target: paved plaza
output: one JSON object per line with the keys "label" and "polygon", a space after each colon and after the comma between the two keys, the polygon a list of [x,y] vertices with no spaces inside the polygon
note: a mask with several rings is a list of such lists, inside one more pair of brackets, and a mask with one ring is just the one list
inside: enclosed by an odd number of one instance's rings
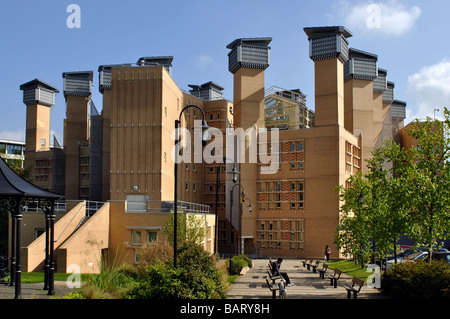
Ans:
{"label": "paved plaza", "polygon": [[[281,266],[280,271],[288,274],[291,281],[294,285],[286,288],[287,295],[287,299],[347,299],[347,291],[342,287],[344,284],[351,285],[352,277],[343,273],[337,283],[337,289],[330,285],[330,280],[326,278],[322,280],[319,276],[319,272],[315,273],[303,266],[302,260],[296,259],[284,259]],[[268,259],[256,259],[252,268],[247,272],[236,280],[229,291],[228,298],[233,299],[261,299],[272,298],[272,293],[269,289],[265,279],[268,278]],[[359,299],[382,299],[383,297],[377,289],[370,288],[364,285],[357,297]],[[326,273],[333,273],[333,270],[328,269]],[[276,298],[280,297],[277,291]]]}
{"label": "paved plaza", "polygon": [[[302,260],[296,259],[284,259],[280,271],[288,273],[291,281],[294,285],[286,288],[287,294],[287,299],[347,299],[347,291],[341,286],[347,284],[351,284],[351,276],[342,274],[336,288],[330,285],[329,279],[321,279],[318,274],[302,266]],[[229,299],[272,299],[272,293],[269,289],[266,282],[268,266],[268,259],[255,259],[253,267],[243,275],[241,276],[231,285],[228,296]],[[43,283],[31,284],[22,284],[22,299],[60,299],[69,293],[76,290],[67,287],[66,282],[61,282],[55,281],[55,295],[49,296],[43,288]],[[358,299],[384,299],[377,289],[370,288],[365,285],[358,295]],[[14,287],[6,286],[0,286],[0,299],[14,299]],[[332,273],[333,270],[328,269],[327,273]],[[279,297],[278,290],[275,298]]]}

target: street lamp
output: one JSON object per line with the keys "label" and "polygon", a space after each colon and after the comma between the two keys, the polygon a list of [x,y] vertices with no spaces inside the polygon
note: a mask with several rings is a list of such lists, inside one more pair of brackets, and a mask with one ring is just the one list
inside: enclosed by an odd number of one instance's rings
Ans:
{"label": "street lamp", "polygon": [[[246,194],[242,185],[240,184],[236,184],[231,188],[230,195],[230,239],[229,237],[230,244],[229,259],[230,257],[229,272],[231,276],[232,274],[232,260],[231,262],[233,248],[232,241],[232,217],[232,213],[234,198],[234,188],[238,186],[242,188],[240,195],[242,203],[244,203],[246,199]],[[253,206],[248,206],[251,207]]]}
{"label": "street lamp", "polygon": [[216,174],[216,184],[215,205],[215,231],[214,250],[214,254],[216,254],[218,249],[217,247],[218,245],[218,198],[219,194],[218,193],[220,185],[220,178],[221,164],[226,164],[226,160],[230,160],[233,164],[233,168],[231,171],[226,173],[232,175],[232,179],[233,183],[236,183],[237,179],[237,177],[240,173],[236,168],[234,161],[228,158],[224,157],[223,159],[223,163],[219,163],[217,167]]}
{"label": "street lamp", "polygon": [[174,173],[174,259],[173,264],[174,262],[174,268],[178,267],[177,266],[177,212],[178,214],[177,195],[178,166],[179,146],[179,140],[180,138],[179,127],[181,123],[181,117],[183,112],[188,109],[192,107],[199,109],[202,114],[202,122],[200,127],[202,130],[202,145],[205,146],[207,141],[205,138],[204,132],[209,128],[205,120],[205,114],[203,110],[199,106],[193,105],[189,105],[184,107],[181,111],[179,115],[179,119],[175,121],[175,136],[176,134],[175,143],[175,150]]}

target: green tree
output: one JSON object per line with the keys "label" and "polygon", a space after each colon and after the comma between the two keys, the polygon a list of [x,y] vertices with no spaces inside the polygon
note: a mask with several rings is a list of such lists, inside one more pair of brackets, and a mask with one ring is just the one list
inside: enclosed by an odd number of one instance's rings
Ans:
{"label": "green tree", "polygon": [[[179,247],[187,243],[193,243],[198,244],[202,242],[206,234],[206,220],[203,219],[200,214],[188,214],[184,212],[178,212],[177,225],[177,246]],[[174,213],[171,213],[165,224],[164,232],[169,242],[173,248],[174,232]]]}
{"label": "green tree", "polygon": [[346,252],[364,259],[367,255],[370,239],[375,240],[377,250],[386,253],[390,251],[396,252],[398,239],[401,235],[405,235],[415,240],[417,245],[427,245],[431,251],[436,245],[439,239],[447,239],[450,228],[450,170],[449,166],[450,148],[449,130],[450,124],[450,113],[446,108],[444,112],[445,121],[433,121],[429,118],[424,122],[415,122],[413,128],[407,132],[417,144],[406,150],[392,140],[388,141],[372,152],[372,158],[367,161],[368,172],[364,175],[359,173],[350,177],[351,188],[338,187],[340,198],[343,203],[341,207],[341,216],[337,229],[336,242]]}
{"label": "green tree", "polygon": [[370,238],[372,234],[372,230],[369,226],[369,217],[368,210],[364,208],[361,202],[362,197],[366,194],[369,186],[368,180],[364,178],[362,174],[359,173],[351,176],[348,181],[353,186],[349,188],[340,185],[337,189],[340,199],[343,203],[340,209],[341,214],[339,222],[337,226],[336,238],[336,242],[339,248],[342,249],[345,256],[354,256],[362,264],[366,263],[368,258],[367,249],[371,245]]}
{"label": "green tree", "polygon": [[447,239],[450,228],[450,169],[449,165],[450,155],[450,114],[449,110],[444,108],[444,121],[435,121],[428,117],[426,122],[415,122],[412,129],[407,133],[417,141],[417,145],[411,148],[410,152],[412,153],[414,160],[411,179],[411,191],[414,195],[412,197],[414,209],[411,213],[412,222],[411,226],[412,234],[416,242],[427,245],[431,253],[433,248],[437,245],[439,239]]}

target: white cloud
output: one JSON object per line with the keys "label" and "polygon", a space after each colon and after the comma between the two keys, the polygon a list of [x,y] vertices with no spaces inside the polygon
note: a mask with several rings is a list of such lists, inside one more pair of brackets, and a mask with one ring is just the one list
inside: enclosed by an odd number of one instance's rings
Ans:
{"label": "white cloud", "polygon": [[420,16],[422,11],[419,7],[415,6],[408,8],[406,7],[397,0],[390,0],[386,2],[379,2],[367,1],[356,5],[346,2],[344,6],[345,14],[344,12],[346,26],[351,30],[357,30],[391,36],[400,36],[410,31]]}
{"label": "white cloud", "polygon": [[15,131],[1,131],[0,134],[0,139],[24,142],[25,140],[25,129],[19,129]]}
{"label": "white cloud", "polygon": [[202,55],[198,57],[195,62],[196,66],[201,69],[205,69],[206,68],[212,64],[216,62],[214,60],[211,56],[207,55]]}
{"label": "white cloud", "polygon": [[435,114],[435,109],[439,109],[441,111],[436,113],[436,118],[441,118],[442,116],[444,107],[450,108],[450,60],[445,59],[438,63],[430,66],[424,67],[418,72],[409,76],[408,79],[408,93],[417,103],[417,108],[408,113],[408,120],[421,119],[425,119],[427,116],[433,118]]}

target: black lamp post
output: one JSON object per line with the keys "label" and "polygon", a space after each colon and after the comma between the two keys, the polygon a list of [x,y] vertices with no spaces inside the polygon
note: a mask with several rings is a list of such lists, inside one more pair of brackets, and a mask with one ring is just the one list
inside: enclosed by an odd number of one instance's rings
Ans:
{"label": "black lamp post", "polygon": [[233,183],[236,183],[238,174],[240,174],[240,173],[236,168],[234,161],[228,158],[224,157],[223,159],[223,163],[219,163],[217,167],[216,174],[216,184],[215,205],[215,231],[214,250],[214,254],[217,254],[218,238],[218,201],[220,182],[220,178],[221,164],[226,164],[226,160],[230,160],[233,164],[233,168],[231,172],[227,172],[227,174],[231,174],[232,176]]}
{"label": "black lamp post", "polygon": [[176,134],[175,143],[175,150],[174,173],[174,262],[174,268],[178,267],[177,266],[177,207],[177,191],[178,169],[179,143],[180,135],[179,131],[179,127],[181,123],[181,117],[183,112],[187,109],[193,107],[199,109],[203,117],[201,126],[202,132],[202,146],[206,145],[206,140],[203,133],[209,128],[205,120],[205,114],[203,110],[199,106],[193,105],[189,105],[184,107],[181,111],[179,115],[179,119],[175,121],[175,136]]}
{"label": "black lamp post", "polygon": [[241,194],[240,195],[242,198],[242,204],[245,200],[247,195],[244,191],[243,185],[239,184],[235,184],[231,189],[230,194],[231,198],[230,199],[230,239],[229,237],[230,245],[229,257],[230,261],[229,266],[229,272],[231,276],[232,274],[232,254],[233,250],[232,237],[232,214],[233,206],[234,198],[233,200],[234,194],[234,188],[238,186],[242,188]]}

